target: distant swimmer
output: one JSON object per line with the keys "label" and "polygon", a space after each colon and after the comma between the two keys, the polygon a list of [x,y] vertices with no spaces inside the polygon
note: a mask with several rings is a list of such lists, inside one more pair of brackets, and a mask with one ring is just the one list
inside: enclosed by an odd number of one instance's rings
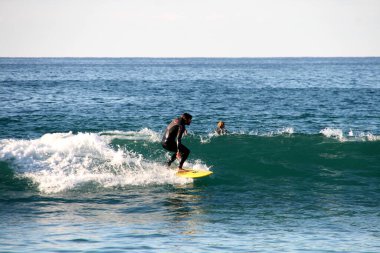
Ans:
{"label": "distant swimmer", "polygon": [[225,123],[223,121],[219,121],[217,125],[217,127],[215,131],[218,135],[222,135],[227,134],[227,130],[225,128]]}
{"label": "distant swimmer", "polygon": [[177,157],[180,161],[178,168],[181,172],[184,163],[190,154],[190,150],[181,143],[181,138],[182,140],[183,135],[186,131],[185,125],[190,125],[192,120],[192,116],[188,113],[184,113],[180,117],[175,119],[168,125],[166,129],[162,140],[162,144],[163,148],[169,151],[175,152],[167,163],[168,167],[174,162]]}

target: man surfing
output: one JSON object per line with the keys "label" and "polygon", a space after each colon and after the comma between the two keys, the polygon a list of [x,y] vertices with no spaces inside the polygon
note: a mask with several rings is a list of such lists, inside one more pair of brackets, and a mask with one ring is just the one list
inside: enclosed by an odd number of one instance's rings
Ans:
{"label": "man surfing", "polygon": [[190,154],[190,150],[181,143],[181,138],[182,140],[183,135],[186,131],[185,125],[190,125],[192,120],[192,116],[188,113],[184,113],[180,117],[175,119],[168,125],[166,129],[162,140],[162,144],[163,148],[174,153],[171,157],[167,164],[169,167],[177,158],[181,160],[180,161],[178,168],[179,171],[186,171],[182,167],[184,163]]}

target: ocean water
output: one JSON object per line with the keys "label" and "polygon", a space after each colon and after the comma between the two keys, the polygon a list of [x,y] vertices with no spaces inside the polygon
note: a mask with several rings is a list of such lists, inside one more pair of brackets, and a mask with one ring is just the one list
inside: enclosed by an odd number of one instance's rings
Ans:
{"label": "ocean water", "polygon": [[[0,252],[380,252],[380,58],[255,58],[230,59],[68,58],[0,58]],[[213,176],[195,180],[175,177],[175,167],[168,169],[163,165],[170,154],[160,147],[161,134],[168,123],[184,112],[192,113],[193,121],[183,142],[191,151],[187,166],[214,171]],[[219,119],[225,121],[228,135],[217,136],[213,132]]]}

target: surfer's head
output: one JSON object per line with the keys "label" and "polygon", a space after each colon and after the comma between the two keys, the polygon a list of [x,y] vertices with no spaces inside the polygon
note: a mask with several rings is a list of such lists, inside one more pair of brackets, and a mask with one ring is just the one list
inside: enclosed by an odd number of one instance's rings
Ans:
{"label": "surfer's head", "polygon": [[183,114],[182,114],[181,118],[184,119],[186,125],[190,125],[190,124],[192,120],[192,115],[188,114],[189,113],[185,113]]}
{"label": "surfer's head", "polygon": [[223,121],[219,121],[217,125],[219,129],[220,128],[224,128],[224,122]]}

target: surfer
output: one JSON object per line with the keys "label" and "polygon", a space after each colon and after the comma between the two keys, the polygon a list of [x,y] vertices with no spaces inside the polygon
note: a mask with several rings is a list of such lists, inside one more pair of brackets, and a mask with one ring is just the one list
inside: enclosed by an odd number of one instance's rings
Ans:
{"label": "surfer", "polygon": [[218,135],[223,135],[227,133],[227,130],[225,128],[225,123],[223,121],[219,121],[217,125],[217,127],[215,131]]}
{"label": "surfer", "polygon": [[188,113],[184,113],[180,117],[175,119],[168,125],[166,129],[162,140],[162,144],[163,148],[171,152],[175,152],[167,163],[168,167],[174,162],[177,157],[180,161],[178,168],[181,172],[184,163],[190,154],[190,150],[181,143],[182,135],[187,132],[185,126],[186,125],[190,125],[192,120],[192,116]]}

